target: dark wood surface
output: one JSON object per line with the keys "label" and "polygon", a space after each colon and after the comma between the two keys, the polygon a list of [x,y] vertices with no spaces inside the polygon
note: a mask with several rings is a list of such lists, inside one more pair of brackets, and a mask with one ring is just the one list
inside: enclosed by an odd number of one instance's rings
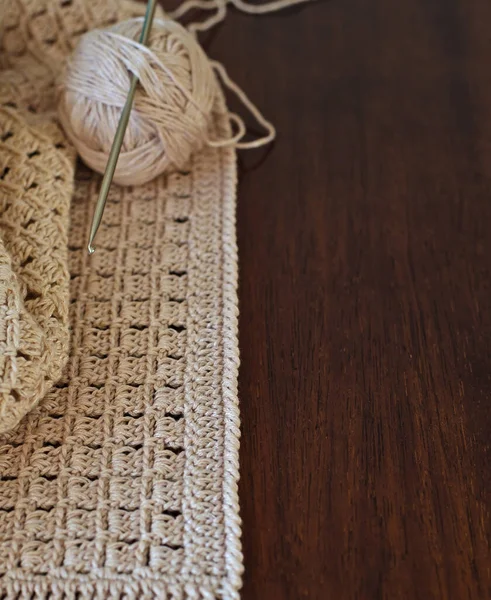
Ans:
{"label": "dark wood surface", "polygon": [[225,23],[206,42],[209,55],[222,61],[231,75],[276,124],[279,138],[271,152],[242,153],[238,213],[240,260],[240,340],[242,357],[240,392],[242,418],[241,497],[245,567],[244,600],[491,599],[490,572],[491,299],[491,4],[486,0],[332,0],[265,17],[247,17],[231,11]]}

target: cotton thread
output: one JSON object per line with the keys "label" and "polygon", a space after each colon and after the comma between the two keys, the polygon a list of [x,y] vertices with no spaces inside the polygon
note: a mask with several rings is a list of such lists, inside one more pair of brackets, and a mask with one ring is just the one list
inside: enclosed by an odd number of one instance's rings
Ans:
{"label": "cotton thread", "polygon": [[[211,1],[191,0],[184,3],[166,19],[155,19],[147,48],[138,42],[143,19],[139,18],[119,23],[107,29],[93,30],[82,36],[75,51],[67,63],[60,82],[58,107],[60,120],[68,136],[85,162],[96,172],[103,173],[128,91],[131,72],[138,76],[139,82],[132,113],[113,180],[119,185],[140,185],[169,170],[184,169],[191,155],[205,146],[217,147],[232,146],[238,149],[258,148],[273,141],[276,134],[274,127],[229,77],[223,65],[208,58],[197,41],[197,33],[211,28],[225,18],[228,3],[223,0]],[[217,97],[219,81],[235,94],[266,132],[264,136],[251,141],[244,141],[246,129],[243,119],[234,113],[227,114],[236,131],[227,139],[213,139],[210,135],[210,127]],[[256,6],[246,4],[240,0],[230,0],[238,10],[252,14],[264,14],[310,0],[284,0]],[[216,11],[208,20],[189,24],[187,29],[174,20],[183,16],[192,9]]]}
{"label": "cotton thread", "polygon": [[216,85],[211,66],[204,53],[189,33],[179,24],[170,20],[155,20],[150,39],[151,51],[137,42],[141,27],[141,19],[131,19],[104,30],[95,30],[84,35],[67,65],[59,105],[59,114],[62,125],[83,159],[91,168],[100,173],[104,171],[122,108],[126,99],[131,72],[139,77],[139,86],[113,181],[122,185],[141,185],[172,167],[182,169],[193,151],[199,149],[207,139],[210,118],[216,96]]}

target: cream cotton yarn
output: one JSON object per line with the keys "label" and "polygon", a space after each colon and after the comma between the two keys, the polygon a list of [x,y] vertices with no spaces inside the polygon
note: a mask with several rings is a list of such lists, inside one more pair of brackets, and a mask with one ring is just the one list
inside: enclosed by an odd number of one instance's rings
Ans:
{"label": "cream cotton yarn", "polygon": [[[90,31],[81,36],[78,45],[66,63],[59,81],[58,104],[59,118],[68,136],[87,165],[100,174],[104,172],[121,113],[128,94],[131,73],[137,75],[139,81],[131,114],[113,180],[120,185],[140,185],[174,169],[183,169],[193,154],[205,146],[218,148],[230,146],[239,149],[258,148],[272,141],[276,134],[274,127],[229,77],[221,64],[208,58],[197,42],[196,33],[210,28],[225,18],[228,3],[235,5],[240,11],[256,14],[280,10],[285,7],[311,0],[282,0],[256,6],[237,0],[189,0],[180,5],[171,15],[155,19],[151,29],[148,47],[138,42],[143,22],[142,16],[106,28]],[[214,116],[218,109],[217,99],[221,93],[219,81],[234,94],[266,132],[262,137],[244,142],[246,128],[242,118],[228,111],[227,118],[236,130],[215,138],[211,132]],[[192,23],[186,29],[173,20],[195,8],[216,13],[205,21]]]}
{"label": "cream cotton yarn", "polygon": [[106,29],[94,30],[83,35],[65,70],[60,86],[59,115],[66,132],[84,161],[97,172],[103,173],[118,123],[128,92],[131,73],[136,74],[139,80],[132,112],[114,178],[115,183],[126,185],[140,185],[173,168],[183,168],[193,152],[199,150],[210,138],[211,115],[217,96],[217,82],[210,62],[192,34],[175,21],[167,19],[154,19],[148,48],[137,42],[141,31],[142,19],[128,20]]}

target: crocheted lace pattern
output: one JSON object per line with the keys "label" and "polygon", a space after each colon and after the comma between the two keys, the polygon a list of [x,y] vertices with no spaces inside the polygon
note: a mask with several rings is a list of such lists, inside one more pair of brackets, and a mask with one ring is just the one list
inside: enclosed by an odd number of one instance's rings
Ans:
{"label": "crocheted lace pattern", "polygon": [[[185,172],[175,172],[139,188],[112,187],[93,257],[87,256],[86,243],[101,177],[78,165],[53,112],[53,66],[76,36],[75,25],[80,31],[140,12],[143,7],[115,1],[63,0],[0,0],[3,14],[0,55],[0,271],[0,411],[3,432],[0,436],[0,598],[128,599],[237,599],[241,581],[242,563],[237,493],[239,420],[237,400],[237,264],[235,232],[236,157],[232,149],[207,149],[195,156]],[[219,97],[213,136],[229,133],[223,100]]]}

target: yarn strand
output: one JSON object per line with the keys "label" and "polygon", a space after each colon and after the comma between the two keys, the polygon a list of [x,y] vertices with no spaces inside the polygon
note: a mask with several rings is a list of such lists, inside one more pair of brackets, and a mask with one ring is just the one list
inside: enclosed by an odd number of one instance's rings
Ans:
{"label": "yarn strand", "polygon": [[240,87],[231,80],[222,64],[216,61],[211,61],[212,66],[219,76],[225,86],[237,96],[240,101],[249,111],[256,120],[267,132],[265,136],[249,142],[240,142],[246,131],[245,125],[241,117],[233,113],[229,113],[229,118],[235,121],[239,127],[239,131],[243,131],[242,135],[237,134],[234,138],[227,140],[208,141],[208,145],[214,147],[221,147],[231,145],[238,149],[253,149],[261,147],[269,143],[275,139],[276,135],[275,127],[268,121],[265,118],[259,110]]}
{"label": "yarn strand", "polygon": [[[173,19],[180,19],[190,11],[194,9],[209,11],[215,10],[216,12],[213,16],[203,21],[195,22],[188,25],[187,30],[194,35],[198,32],[207,31],[225,19],[227,12],[227,5],[231,4],[242,13],[261,15],[280,11],[293,6],[313,1],[311,0],[275,0],[271,2],[260,4],[250,4],[241,0],[187,0],[168,15]],[[229,113],[229,119],[237,125],[239,132],[232,137],[220,140],[208,141],[208,145],[212,147],[220,147],[233,146],[238,149],[255,149],[268,144],[276,138],[276,130],[272,123],[268,121],[254,103],[250,100],[246,94],[228,75],[223,65],[217,61],[211,61],[212,66],[226,88],[233,92],[242,104],[252,115],[256,120],[267,132],[264,136],[248,142],[239,141],[246,135],[246,127],[242,118],[234,113]]]}
{"label": "yarn strand", "polygon": [[276,12],[312,1],[313,0],[274,0],[270,2],[258,4],[247,3],[242,0],[187,0],[174,10],[168,13],[171,18],[176,20],[181,18],[191,10],[195,9],[207,11],[217,10],[215,15],[208,20],[197,23],[193,23],[187,28],[191,31],[193,30],[205,31],[209,29],[225,18],[228,4],[232,5],[239,11],[247,14],[258,15],[262,15]]}
{"label": "yarn strand", "polygon": [[275,0],[271,2],[258,4],[250,4],[241,0],[228,0],[228,3],[232,4],[238,10],[245,13],[255,15],[262,15],[277,12],[294,6],[313,1],[311,0]]}
{"label": "yarn strand", "polygon": [[188,0],[180,5],[178,8],[168,13],[171,19],[177,20],[181,18],[191,10],[196,9],[204,11],[216,11],[215,15],[204,21],[196,22],[192,23],[188,26],[188,30],[192,33],[199,31],[207,31],[225,19],[226,15],[226,6],[227,2],[223,0]]}

